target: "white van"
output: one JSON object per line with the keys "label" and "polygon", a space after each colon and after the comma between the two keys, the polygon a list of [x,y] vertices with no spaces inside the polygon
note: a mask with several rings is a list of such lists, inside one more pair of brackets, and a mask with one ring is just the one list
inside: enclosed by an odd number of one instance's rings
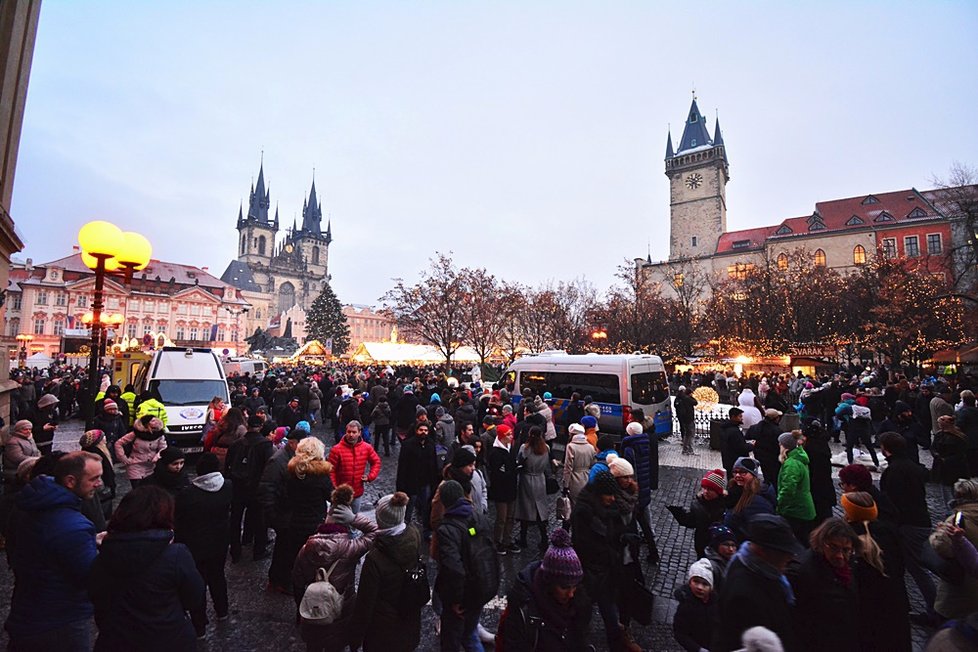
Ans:
{"label": "white van", "polygon": [[201,440],[208,403],[216,396],[229,403],[229,392],[225,373],[220,360],[209,348],[192,348],[165,347],[155,352],[150,363],[141,370],[137,386],[140,392],[148,391],[161,401],[166,408],[168,444],[178,447],[185,453],[202,452]]}
{"label": "white van", "polygon": [[247,372],[250,376],[262,380],[268,368],[265,361],[241,357],[232,357],[223,362],[223,368],[226,376],[244,376]]}
{"label": "white van", "polygon": [[576,392],[582,400],[588,395],[601,409],[599,432],[622,435],[634,409],[641,408],[647,417],[654,417],[658,429],[659,422],[671,429],[671,413],[669,389],[664,366],[660,357],[646,354],[618,355],[568,355],[561,352],[548,352],[540,355],[525,356],[515,361],[507,370],[503,382],[512,389],[514,400],[520,401],[522,389],[529,387],[537,395],[551,394],[555,422],[560,424],[560,417],[570,402],[571,395]]}

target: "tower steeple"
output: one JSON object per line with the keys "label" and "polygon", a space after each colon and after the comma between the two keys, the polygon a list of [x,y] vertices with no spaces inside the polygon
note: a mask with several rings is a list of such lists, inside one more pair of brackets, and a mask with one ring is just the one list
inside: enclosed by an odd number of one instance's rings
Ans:
{"label": "tower steeple", "polygon": [[707,127],[704,119],[699,109],[695,97],[691,105],[677,153],[678,154],[691,149],[713,144]]}
{"label": "tower steeple", "polygon": [[252,188],[249,199],[249,210],[247,215],[248,219],[264,223],[269,223],[270,192],[266,187],[263,170],[263,161],[261,161],[257,184]]}
{"label": "tower steeple", "polygon": [[315,185],[315,180],[313,179],[308,199],[304,204],[303,210],[302,231],[307,234],[317,236],[321,236],[321,225],[322,211],[317,197]]}
{"label": "tower steeple", "polygon": [[666,159],[673,158],[674,154],[673,146],[671,136],[671,129],[670,129],[667,136]]}

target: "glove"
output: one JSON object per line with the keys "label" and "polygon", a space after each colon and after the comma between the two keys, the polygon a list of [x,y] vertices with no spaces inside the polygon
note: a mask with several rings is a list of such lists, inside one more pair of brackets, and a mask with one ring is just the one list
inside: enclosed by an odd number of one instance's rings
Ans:
{"label": "glove", "polygon": [[355,516],[351,508],[346,505],[334,505],[330,511],[327,521],[331,523],[346,525],[353,523]]}
{"label": "glove", "polygon": [[677,519],[679,519],[686,515],[687,511],[685,508],[678,506],[672,505],[668,505],[667,510]]}

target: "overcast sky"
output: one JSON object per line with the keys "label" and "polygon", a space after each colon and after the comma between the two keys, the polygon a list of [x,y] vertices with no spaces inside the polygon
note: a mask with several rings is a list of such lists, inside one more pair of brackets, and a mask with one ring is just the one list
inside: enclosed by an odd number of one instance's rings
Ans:
{"label": "overcast sky", "polygon": [[375,304],[397,275],[412,281],[435,250],[453,250],[459,264],[485,267],[498,275],[532,284],[583,275],[605,288],[623,259],[645,255],[648,241],[655,260],[668,256],[668,185],[663,162],[668,124],[679,138],[694,88],[711,127],[718,110],[732,174],[727,196],[729,230],[765,225],[812,212],[816,201],[926,186],[956,161],[978,166],[978,43],[978,2],[821,2],[817,3],[751,2],[325,2],[91,1],[47,0],[42,4],[11,212],[27,245],[20,257],[43,263],[70,253],[79,226],[92,219],[106,219],[150,237],[156,258],[210,268],[219,277],[236,251],[235,219],[264,154],[265,176],[284,223],[299,215],[313,175],[335,235],[329,258],[334,287],[343,302]]}

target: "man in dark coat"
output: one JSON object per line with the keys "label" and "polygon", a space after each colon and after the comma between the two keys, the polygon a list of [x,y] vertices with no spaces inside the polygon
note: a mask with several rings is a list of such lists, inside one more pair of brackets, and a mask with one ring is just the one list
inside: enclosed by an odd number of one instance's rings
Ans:
{"label": "man in dark coat", "polygon": [[903,436],[907,443],[905,451],[908,458],[914,462],[919,464],[919,444],[930,438],[922,434],[921,426],[914,417],[913,408],[904,401],[897,400],[889,417],[880,424],[880,434],[887,432],[895,432]]}
{"label": "man in dark coat", "polygon": [[110,385],[106,390],[105,395],[95,403],[95,417],[97,418],[102,414],[104,407],[104,403],[106,399],[110,399],[116,403],[119,412],[122,416],[126,425],[130,423],[129,407],[127,402],[121,398],[122,391],[118,385]]}
{"label": "man in dark coat", "polygon": [[743,420],[743,410],[733,406],[729,411],[728,418],[718,422],[719,432],[719,441],[722,463],[728,478],[732,477],[733,465],[738,458],[749,456],[754,449],[753,445],[747,442],[741,427]]}
{"label": "man in dark coat", "polygon": [[424,536],[429,539],[431,535],[430,514],[431,502],[436,486],[441,481],[434,441],[429,438],[429,423],[419,422],[415,427],[413,435],[404,440],[399,454],[396,481],[396,490],[411,496],[407,509],[406,522],[410,522],[414,512],[418,510]]}
{"label": "man in dark coat", "polygon": [[413,386],[406,385],[401,396],[393,406],[393,415],[395,430],[398,440],[402,441],[407,437],[408,433],[416,418],[416,410],[419,402],[413,391]]}
{"label": "man in dark coat", "polygon": [[15,585],[5,628],[10,638],[10,649],[43,650],[87,650],[92,648],[90,640],[93,609],[88,593],[88,579],[96,555],[95,526],[79,512],[82,501],[92,499],[101,485],[102,463],[98,455],[79,451],[65,455],[56,462],[53,476],[39,475],[18,493],[15,501],[20,514],[16,523],[16,547],[10,554],[9,562],[14,573]]}
{"label": "man in dark coat", "polygon": [[[201,456],[196,465],[196,477],[188,488],[176,496],[174,536],[176,542],[185,544],[189,548],[198,571],[209,591],[219,622],[227,619],[229,611],[228,593],[225,572],[225,566],[230,540],[229,524],[232,505],[232,483],[224,478],[220,472],[218,458],[210,452]],[[205,604],[191,612],[191,618],[198,636],[204,634],[207,623]]]}
{"label": "man in dark coat", "polygon": [[955,414],[955,424],[965,434],[967,441],[967,460],[969,477],[978,477],[978,408],[974,391],[965,389],[960,394],[963,405]]}
{"label": "man in dark coat", "polygon": [[517,459],[518,450],[514,443],[513,431],[508,425],[502,424],[491,429],[495,436],[487,448],[488,500],[494,503],[496,515],[493,538],[498,553],[504,555],[510,552],[520,552],[521,548],[512,538],[513,523],[518,484]]}
{"label": "man in dark coat", "polygon": [[261,435],[262,419],[258,416],[252,416],[248,418],[246,435],[232,443],[228,450],[226,460],[225,475],[232,480],[234,489],[231,516],[231,561],[239,561],[241,554],[242,538],[241,534],[242,518],[244,517],[244,541],[253,543],[253,560],[259,560],[267,557],[267,528],[265,524],[263,511],[258,496],[258,488],[264,468],[274,451],[271,441]]}
{"label": "man in dark coat", "polygon": [[773,409],[767,409],[761,422],[751,426],[747,433],[747,439],[754,441],[754,457],[759,462],[765,482],[776,489],[776,485],[781,465],[779,460],[780,450],[777,438],[783,433],[780,426],[781,412]]}
{"label": "man in dark coat", "polygon": [[263,470],[258,489],[258,498],[264,511],[266,521],[274,530],[276,534],[271,563],[268,571],[269,589],[279,593],[291,594],[291,567],[294,560],[290,558],[289,533],[289,523],[291,515],[291,508],[287,497],[288,463],[294,456],[298,443],[309,434],[303,429],[293,429],[288,432],[285,446],[273,454]]}
{"label": "man in dark coat", "polygon": [[719,625],[712,650],[725,652],[740,649],[743,632],[755,626],[764,626],[779,637],[786,652],[799,650],[794,628],[792,607],[794,600],[783,573],[791,559],[802,550],[789,525],[782,517],[771,515],[758,515],[752,520],[749,540],[731,559],[719,595]]}
{"label": "man in dark coat", "polygon": [[276,410],[275,415],[276,423],[280,426],[288,427],[293,430],[299,421],[305,420],[305,417],[300,408],[299,398],[293,396],[286,405]]}
{"label": "man in dark coat", "polygon": [[698,402],[689,392],[685,386],[680,386],[675,397],[674,404],[677,418],[679,422],[682,442],[682,454],[687,455],[693,454],[694,414],[694,409]]}

